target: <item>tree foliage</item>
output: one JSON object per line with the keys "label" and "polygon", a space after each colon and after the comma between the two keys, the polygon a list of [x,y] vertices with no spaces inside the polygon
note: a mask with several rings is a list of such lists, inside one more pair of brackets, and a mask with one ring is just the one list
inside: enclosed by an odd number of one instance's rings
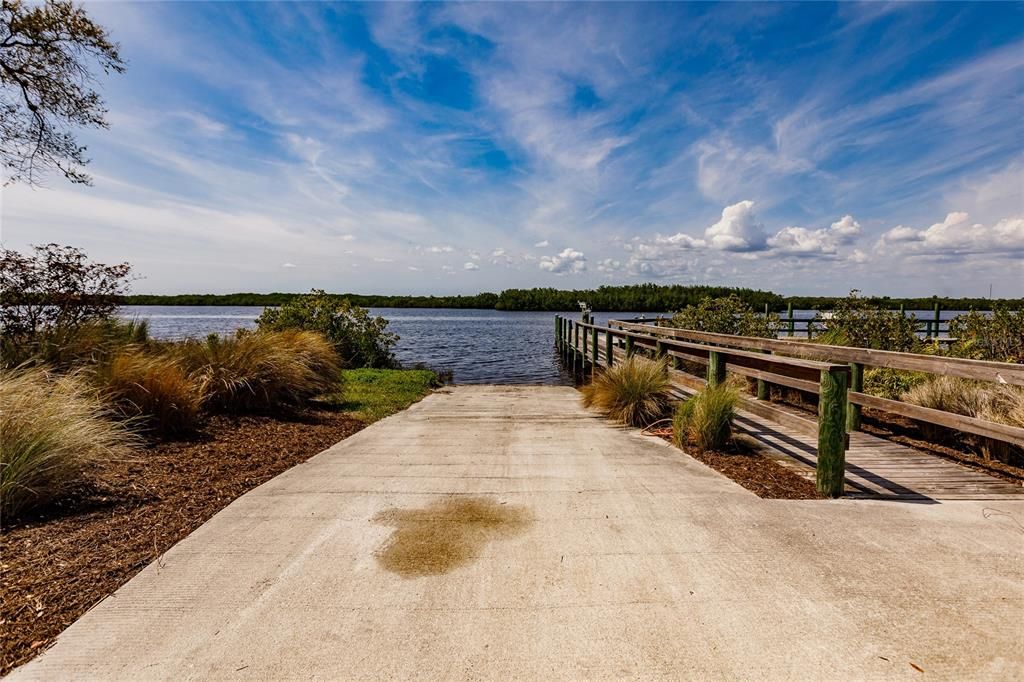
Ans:
{"label": "tree foliage", "polygon": [[368,310],[352,304],[349,300],[327,294],[322,290],[313,289],[309,294],[299,296],[277,308],[267,308],[257,320],[260,331],[279,331],[297,329],[318,332],[328,339],[334,346],[346,367],[389,367],[395,364],[392,349],[400,337],[386,330],[388,322],[385,318],[371,316]]}
{"label": "tree foliage", "polygon": [[957,339],[952,352],[964,357],[1007,362],[1024,363],[1024,310],[1011,310],[1004,307],[996,307],[989,316],[975,311],[955,317],[950,323],[950,336]]}
{"label": "tree foliage", "polygon": [[774,314],[764,315],[756,313],[750,306],[735,294],[731,294],[725,297],[715,298],[706,297],[695,305],[688,306],[674,315],[670,323],[677,328],[697,330],[715,333],[762,337],[775,337],[780,327],[779,317]]}
{"label": "tree foliage", "polygon": [[74,330],[85,324],[109,319],[117,308],[121,297],[127,292],[131,267],[128,263],[109,265],[91,261],[81,249],[51,243],[34,247],[29,256],[10,249],[0,250],[0,333],[5,339],[29,337],[54,330]]}
{"label": "tree foliage", "polygon": [[913,315],[905,315],[874,303],[860,295],[859,290],[852,290],[847,297],[838,301],[832,311],[827,314],[820,313],[812,320],[816,329],[826,329],[823,334],[816,335],[815,341],[821,343],[893,351],[910,351],[922,344],[916,333],[917,321]]}
{"label": "tree foliage", "polygon": [[111,41],[105,29],[93,22],[82,8],[67,0],[47,0],[41,4],[26,3],[21,0],[2,0],[0,7],[0,156],[5,170],[6,182],[38,183],[43,170],[56,169],[73,183],[90,183],[90,178],[81,168],[89,162],[84,155],[86,150],[75,138],[75,129],[84,127],[107,128],[106,110],[99,94],[92,88],[94,78],[90,68],[96,64],[104,73],[123,72],[124,66],[116,43]]}

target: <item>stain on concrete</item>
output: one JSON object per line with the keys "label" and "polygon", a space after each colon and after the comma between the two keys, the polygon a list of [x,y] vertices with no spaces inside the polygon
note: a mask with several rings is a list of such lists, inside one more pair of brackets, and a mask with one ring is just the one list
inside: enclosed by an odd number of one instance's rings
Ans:
{"label": "stain on concrete", "polygon": [[394,527],[394,531],[376,555],[378,561],[387,570],[409,578],[443,574],[473,562],[491,541],[512,537],[521,533],[532,523],[532,518],[527,508],[501,503],[488,497],[448,497],[423,508],[411,509],[388,509],[377,514],[373,520],[378,523]]}

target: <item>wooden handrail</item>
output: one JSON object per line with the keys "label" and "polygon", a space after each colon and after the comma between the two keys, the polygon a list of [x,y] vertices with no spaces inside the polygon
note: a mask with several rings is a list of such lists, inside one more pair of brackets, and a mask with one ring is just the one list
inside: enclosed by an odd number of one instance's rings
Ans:
{"label": "wooden handrail", "polygon": [[[595,368],[603,355],[607,367],[615,362],[614,338],[624,341],[623,354],[628,358],[639,348],[646,349],[661,357],[698,358],[708,366],[706,383],[713,387],[725,379],[727,366],[738,372],[759,377],[783,377],[790,381],[814,385],[820,397],[818,415],[818,463],[816,469],[817,490],[828,496],[836,497],[842,494],[844,483],[845,451],[849,444],[846,434],[847,392],[851,371],[850,365],[795,357],[777,356],[730,347],[720,343],[697,343],[645,333],[649,328],[638,331],[610,327],[599,327],[591,323],[563,320],[559,315],[556,319],[556,345],[575,370],[577,366],[585,368],[588,362]],[[605,334],[605,352],[599,353],[597,337],[598,332]],[[809,380],[817,377],[817,384]]]}
{"label": "wooden handrail", "polygon": [[1011,363],[924,355],[911,353],[836,346],[791,340],[750,337],[647,325],[611,320],[609,324],[627,330],[654,335],[725,345],[750,350],[770,351],[792,356],[823,361],[857,363],[868,366],[907,370],[1024,386],[1024,366]]}

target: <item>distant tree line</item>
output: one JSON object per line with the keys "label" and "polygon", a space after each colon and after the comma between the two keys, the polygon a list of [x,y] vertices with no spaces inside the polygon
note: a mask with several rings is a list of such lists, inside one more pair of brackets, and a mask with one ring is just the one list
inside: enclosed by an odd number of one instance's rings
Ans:
{"label": "distant tree line", "polygon": [[[393,296],[354,294],[348,293],[331,295],[361,307],[479,309],[494,309],[512,311],[576,311],[579,301],[586,301],[594,311],[615,312],[664,312],[677,311],[708,298],[721,298],[733,295],[756,310],[784,311],[790,302],[795,309],[830,310],[845,297],[782,296],[773,292],[743,288],[697,285],[661,285],[646,283],[620,286],[603,286],[596,289],[564,290],[551,288],[509,289],[497,293],[486,292],[474,295],[438,296]],[[169,305],[192,306],[222,305],[243,306],[278,306],[291,302],[301,294],[289,293],[237,293],[231,294],[131,295],[120,297],[124,305]],[[871,304],[896,309],[902,304],[908,310],[931,310],[937,301],[945,310],[988,310],[997,305],[1013,309],[1024,309],[1024,299],[951,298],[945,297],[915,298],[864,297]]]}

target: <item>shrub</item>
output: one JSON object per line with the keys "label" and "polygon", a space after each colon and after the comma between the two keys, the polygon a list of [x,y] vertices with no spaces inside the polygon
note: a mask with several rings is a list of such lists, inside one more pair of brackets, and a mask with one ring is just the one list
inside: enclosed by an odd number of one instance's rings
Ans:
{"label": "shrub", "polygon": [[705,297],[695,306],[688,306],[674,315],[671,321],[673,327],[725,334],[762,337],[775,337],[781,327],[780,321],[776,313],[765,316],[757,313],[734,293],[728,296],[720,298]]}
{"label": "shrub", "polygon": [[676,445],[681,448],[689,444],[701,450],[720,450],[728,443],[732,434],[732,427],[739,395],[735,388],[726,384],[721,384],[715,387],[707,387],[678,405],[673,420],[673,438]]}
{"label": "shrub", "polygon": [[321,335],[306,331],[241,333],[231,339],[212,335],[204,341],[189,340],[177,345],[176,354],[193,375],[205,383],[208,407],[214,411],[231,412],[263,411],[276,407],[297,405],[310,398],[334,389],[339,379],[340,363],[332,345]]}
{"label": "shrub", "polygon": [[900,400],[904,394],[915,386],[927,380],[928,374],[888,368],[871,367],[864,371],[863,381],[864,393],[894,400]]}
{"label": "shrub", "polygon": [[670,403],[672,386],[665,361],[654,361],[636,355],[595,375],[592,381],[581,389],[583,404],[598,410],[613,420],[635,426],[644,426],[664,416]]}
{"label": "shrub", "polygon": [[392,349],[400,337],[385,330],[389,322],[382,317],[372,317],[367,309],[354,305],[347,299],[329,295],[321,290],[312,290],[310,294],[299,296],[277,308],[267,308],[257,321],[260,331],[304,330],[318,332],[333,344],[344,365],[351,368],[360,367],[387,368],[395,365]]}
{"label": "shrub", "polygon": [[110,420],[108,411],[80,374],[68,374],[57,377],[41,368],[0,370],[0,484],[0,511],[6,519],[53,501],[81,482],[90,471],[104,462],[129,456],[134,438],[124,425]]}
{"label": "shrub", "polygon": [[155,435],[163,437],[194,431],[200,422],[200,413],[204,398],[205,382],[202,376],[192,376],[177,358],[163,353],[145,352],[136,348],[119,353],[98,368],[96,373],[104,396],[121,415],[134,419]]}
{"label": "shrub", "polygon": [[1024,311],[1012,311],[1005,308],[996,308],[990,316],[974,311],[955,317],[950,323],[950,336],[958,340],[951,351],[956,355],[978,359],[1020,363],[1024,361]]}
{"label": "shrub", "polygon": [[916,331],[916,319],[871,303],[865,298],[860,296],[858,290],[853,290],[847,297],[838,301],[832,311],[817,314],[811,324],[825,330],[813,339],[818,343],[897,351],[911,351],[920,344]]}

